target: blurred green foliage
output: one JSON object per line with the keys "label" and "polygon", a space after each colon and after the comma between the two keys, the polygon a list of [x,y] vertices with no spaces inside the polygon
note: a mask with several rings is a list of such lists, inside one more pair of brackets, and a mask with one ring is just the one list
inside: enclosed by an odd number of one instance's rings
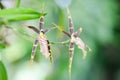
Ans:
{"label": "blurred green foliage", "polygon": [[[8,69],[7,74],[2,62],[0,65],[0,67],[3,71],[1,72],[9,75],[9,80],[23,80],[22,77],[26,80],[30,78],[34,80],[68,80],[68,69],[69,51],[68,47],[58,44],[51,45],[54,63],[53,64],[53,72],[50,72],[48,68],[50,67],[49,64],[49,60],[44,58],[40,53],[39,48],[39,46],[37,50],[35,60],[35,64],[31,69],[31,66],[28,66],[31,53],[32,45],[34,41],[37,36],[37,34],[30,30],[25,27],[27,25],[31,25],[38,26],[39,24],[40,11],[43,3],[44,5],[45,3],[45,11],[47,14],[45,17],[45,28],[50,27],[54,27],[51,23],[55,23],[61,26],[61,28],[67,31],[68,31],[68,23],[66,11],[65,7],[68,6],[70,10],[74,24],[75,31],[81,27],[83,28],[83,31],[80,36],[83,41],[92,49],[92,52],[89,52],[86,59],[84,60],[82,59],[82,55],[81,50],[79,50],[76,45],[75,48],[74,55],[73,59],[72,74],[72,80],[119,80],[120,70],[120,59],[119,61],[120,56],[119,51],[120,53],[120,25],[119,20],[120,22],[119,8],[120,2],[116,0],[67,0],[64,4],[64,0],[17,0],[12,0],[14,1],[10,0],[7,2],[12,2],[15,7],[13,8],[6,9],[0,10],[0,17],[3,17],[2,19],[0,18],[0,54],[2,57],[2,61],[6,64],[7,64],[6,68]],[[69,38],[66,37],[66,36],[57,30],[52,30],[52,31],[46,34],[48,38],[51,42],[56,42],[63,41]],[[3,6],[8,7],[4,4],[6,4],[7,0],[2,0]],[[7,18],[5,19],[11,19],[16,20],[11,22],[10,22],[3,19]],[[16,8],[16,3],[19,8]],[[5,79],[2,79],[0,76],[0,80],[3,80]],[[23,20],[29,20],[27,21],[21,21]],[[39,78],[34,78],[37,76]],[[47,66],[47,68],[45,67],[43,66]],[[28,78],[25,76],[29,76]],[[35,20],[30,20],[33,19]],[[65,44],[68,45],[70,44]],[[25,73],[24,75],[22,74]]]}

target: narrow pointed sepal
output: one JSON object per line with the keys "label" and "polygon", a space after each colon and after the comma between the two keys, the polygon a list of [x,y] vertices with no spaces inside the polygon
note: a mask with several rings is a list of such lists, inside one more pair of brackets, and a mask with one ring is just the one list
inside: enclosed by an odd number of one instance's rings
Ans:
{"label": "narrow pointed sepal", "polygon": [[38,44],[38,39],[36,39],[33,45],[31,57],[30,62],[32,63],[34,59],[35,54]]}
{"label": "narrow pointed sepal", "polygon": [[51,27],[53,28],[48,28],[44,30],[44,34],[56,28],[57,27]]}
{"label": "narrow pointed sepal", "polygon": [[74,37],[78,37],[82,31],[82,28],[80,28],[74,33]]}
{"label": "narrow pointed sepal", "polygon": [[31,29],[37,33],[39,34],[40,31],[35,27],[33,26],[26,26]]}
{"label": "narrow pointed sepal", "polygon": [[62,29],[57,25],[54,23],[52,23],[56,28],[62,32],[69,37],[71,37],[71,35],[67,32]]}

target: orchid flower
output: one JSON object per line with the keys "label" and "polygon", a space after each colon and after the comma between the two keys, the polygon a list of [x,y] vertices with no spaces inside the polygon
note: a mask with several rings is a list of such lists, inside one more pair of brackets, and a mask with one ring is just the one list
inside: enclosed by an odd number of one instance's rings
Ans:
{"label": "orchid flower", "polygon": [[50,45],[49,41],[45,35],[45,33],[46,33],[51,30],[55,28],[49,28],[44,30],[43,27],[44,29],[44,14],[42,10],[42,17],[41,15],[40,20],[39,29],[35,28],[37,27],[32,26],[28,26],[28,28],[32,29],[34,31],[39,34],[39,35],[35,41],[34,42],[32,50],[31,58],[31,62],[33,62],[36,50],[36,49],[39,43],[40,47],[40,52],[46,57],[50,57],[50,64],[52,64],[52,57]]}
{"label": "orchid flower", "polygon": [[83,42],[81,38],[79,38],[80,33],[82,32],[82,28],[79,29],[75,32],[74,33],[74,28],[71,16],[69,9],[67,9],[68,19],[69,23],[68,21],[69,25],[69,33],[60,28],[60,27],[53,23],[53,25],[54,25],[61,31],[70,38],[69,51],[70,58],[69,61],[69,76],[71,79],[71,72],[72,62],[74,51],[74,45],[75,43],[78,47],[78,48],[82,50],[83,58],[84,59],[85,59],[87,51],[87,50],[90,51],[92,50]]}

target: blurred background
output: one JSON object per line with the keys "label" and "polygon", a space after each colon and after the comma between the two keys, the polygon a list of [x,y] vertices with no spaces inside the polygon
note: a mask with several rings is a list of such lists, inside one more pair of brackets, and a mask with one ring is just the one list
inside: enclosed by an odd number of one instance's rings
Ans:
{"label": "blurred background", "polygon": [[[57,24],[63,29],[66,31],[70,31],[68,29],[68,21],[67,16],[66,7],[69,7],[74,25],[75,31],[80,28],[81,26],[83,30],[79,37],[92,49],[92,51],[87,53],[87,57],[83,61],[82,56],[82,52],[76,45],[75,48],[72,67],[72,80],[120,80],[120,0],[21,0],[20,5],[20,7],[25,8],[30,8],[35,10],[39,12],[41,11],[42,4],[45,4],[45,11],[47,14],[45,17],[45,28],[51,27],[55,27],[52,24],[53,22]],[[38,46],[33,66],[29,64],[31,54],[32,46],[34,41],[38,35],[33,31],[27,28],[26,26],[31,25],[36,26],[38,29],[39,23],[39,19],[28,20],[11,22],[0,19],[0,77],[5,77],[4,79],[0,78],[0,80],[55,80],[68,80],[68,75],[69,53],[69,47],[61,44],[51,44],[52,53],[53,57],[53,69],[51,72],[50,67],[49,58],[45,58],[40,52],[40,50]],[[64,34],[56,29],[55,29],[46,34],[46,35],[51,42],[55,42],[64,41],[68,39]],[[17,0],[0,0],[0,8],[13,8],[16,6]],[[68,45],[70,44],[65,44]]]}

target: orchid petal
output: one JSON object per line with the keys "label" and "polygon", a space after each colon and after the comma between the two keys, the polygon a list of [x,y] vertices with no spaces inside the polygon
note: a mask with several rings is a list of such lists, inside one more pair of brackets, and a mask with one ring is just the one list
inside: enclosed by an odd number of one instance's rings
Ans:
{"label": "orchid petal", "polygon": [[48,50],[48,48],[47,44],[48,46],[47,42],[47,38],[45,37],[41,37],[40,35],[39,40],[40,47],[40,51],[45,57],[49,57],[50,54]]}
{"label": "orchid petal", "polygon": [[87,45],[78,37],[75,38],[74,36],[70,37],[73,39],[71,39],[78,47],[78,48],[82,50],[83,58],[84,59],[85,59],[87,51],[85,50],[89,49]]}

